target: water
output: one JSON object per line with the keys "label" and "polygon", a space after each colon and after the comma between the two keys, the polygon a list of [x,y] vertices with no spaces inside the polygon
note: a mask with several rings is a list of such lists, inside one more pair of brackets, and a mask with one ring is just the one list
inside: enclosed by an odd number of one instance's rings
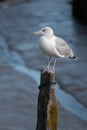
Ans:
{"label": "water", "polygon": [[[69,94],[60,89],[60,87],[58,83],[56,86],[56,96],[58,101],[64,108],[77,116],[86,121],[87,121],[87,110],[83,105],[76,101],[74,97],[73,97]],[[28,75],[34,79],[37,84],[37,86],[39,86],[40,72],[38,71],[27,68],[24,64],[21,64],[21,58],[19,59],[16,57],[20,55],[15,55],[15,59],[17,59],[18,59],[18,63],[15,61],[13,63],[14,56],[13,58],[9,51],[7,46],[6,45],[5,41],[2,36],[0,39],[1,40],[3,44],[0,44],[5,46],[2,46],[3,50],[3,54],[11,67],[15,70]],[[9,54],[9,58],[7,57]]]}
{"label": "water", "polygon": [[[82,119],[86,121],[87,121],[87,108],[86,108],[81,104],[74,99],[74,97],[73,97],[69,94],[68,94],[62,90],[60,88],[58,83],[56,86],[56,96],[59,103],[67,110],[76,115]],[[25,66],[12,65],[13,68],[18,71],[26,74],[30,76],[36,81],[37,85],[38,87],[39,85],[40,73],[41,72],[30,69]]]}

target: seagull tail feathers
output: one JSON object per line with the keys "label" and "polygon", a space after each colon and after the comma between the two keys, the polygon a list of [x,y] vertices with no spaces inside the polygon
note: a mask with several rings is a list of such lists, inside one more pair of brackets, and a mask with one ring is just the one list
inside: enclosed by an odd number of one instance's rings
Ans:
{"label": "seagull tail feathers", "polygon": [[76,60],[74,61],[76,61],[80,58],[74,55],[75,56],[69,58]]}

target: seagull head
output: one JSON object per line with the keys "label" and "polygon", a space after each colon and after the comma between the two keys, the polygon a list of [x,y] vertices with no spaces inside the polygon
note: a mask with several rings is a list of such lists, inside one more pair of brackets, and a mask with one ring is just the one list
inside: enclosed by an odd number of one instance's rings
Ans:
{"label": "seagull head", "polygon": [[42,28],[38,31],[33,33],[36,35],[42,35],[49,36],[53,36],[54,33],[51,27],[47,26]]}

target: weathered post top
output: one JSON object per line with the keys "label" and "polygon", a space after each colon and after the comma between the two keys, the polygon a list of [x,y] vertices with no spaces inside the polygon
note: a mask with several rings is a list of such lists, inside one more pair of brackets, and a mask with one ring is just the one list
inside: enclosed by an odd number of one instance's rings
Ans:
{"label": "weathered post top", "polygon": [[55,93],[55,83],[56,85],[55,78],[55,73],[49,72],[51,73],[46,72],[45,73],[41,73],[41,80],[39,88],[40,89],[38,99],[38,104],[37,119],[37,126],[36,130],[57,130],[58,116],[58,107],[56,98]]}
{"label": "weathered post top", "polygon": [[[43,87],[49,85],[56,84],[55,79],[55,73],[49,72],[51,73],[46,72],[45,73],[41,73],[41,77],[40,88],[42,86]],[[55,87],[55,86],[54,85],[54,87]]]}

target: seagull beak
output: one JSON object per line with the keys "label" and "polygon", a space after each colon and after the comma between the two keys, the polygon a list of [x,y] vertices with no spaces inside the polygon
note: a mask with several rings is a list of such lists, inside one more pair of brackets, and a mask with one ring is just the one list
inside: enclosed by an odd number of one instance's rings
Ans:
{"label": "seagull beak", "polygon": [[32,34],[36,35],[39,35],[40,33],[40,31],[35,32]]}

